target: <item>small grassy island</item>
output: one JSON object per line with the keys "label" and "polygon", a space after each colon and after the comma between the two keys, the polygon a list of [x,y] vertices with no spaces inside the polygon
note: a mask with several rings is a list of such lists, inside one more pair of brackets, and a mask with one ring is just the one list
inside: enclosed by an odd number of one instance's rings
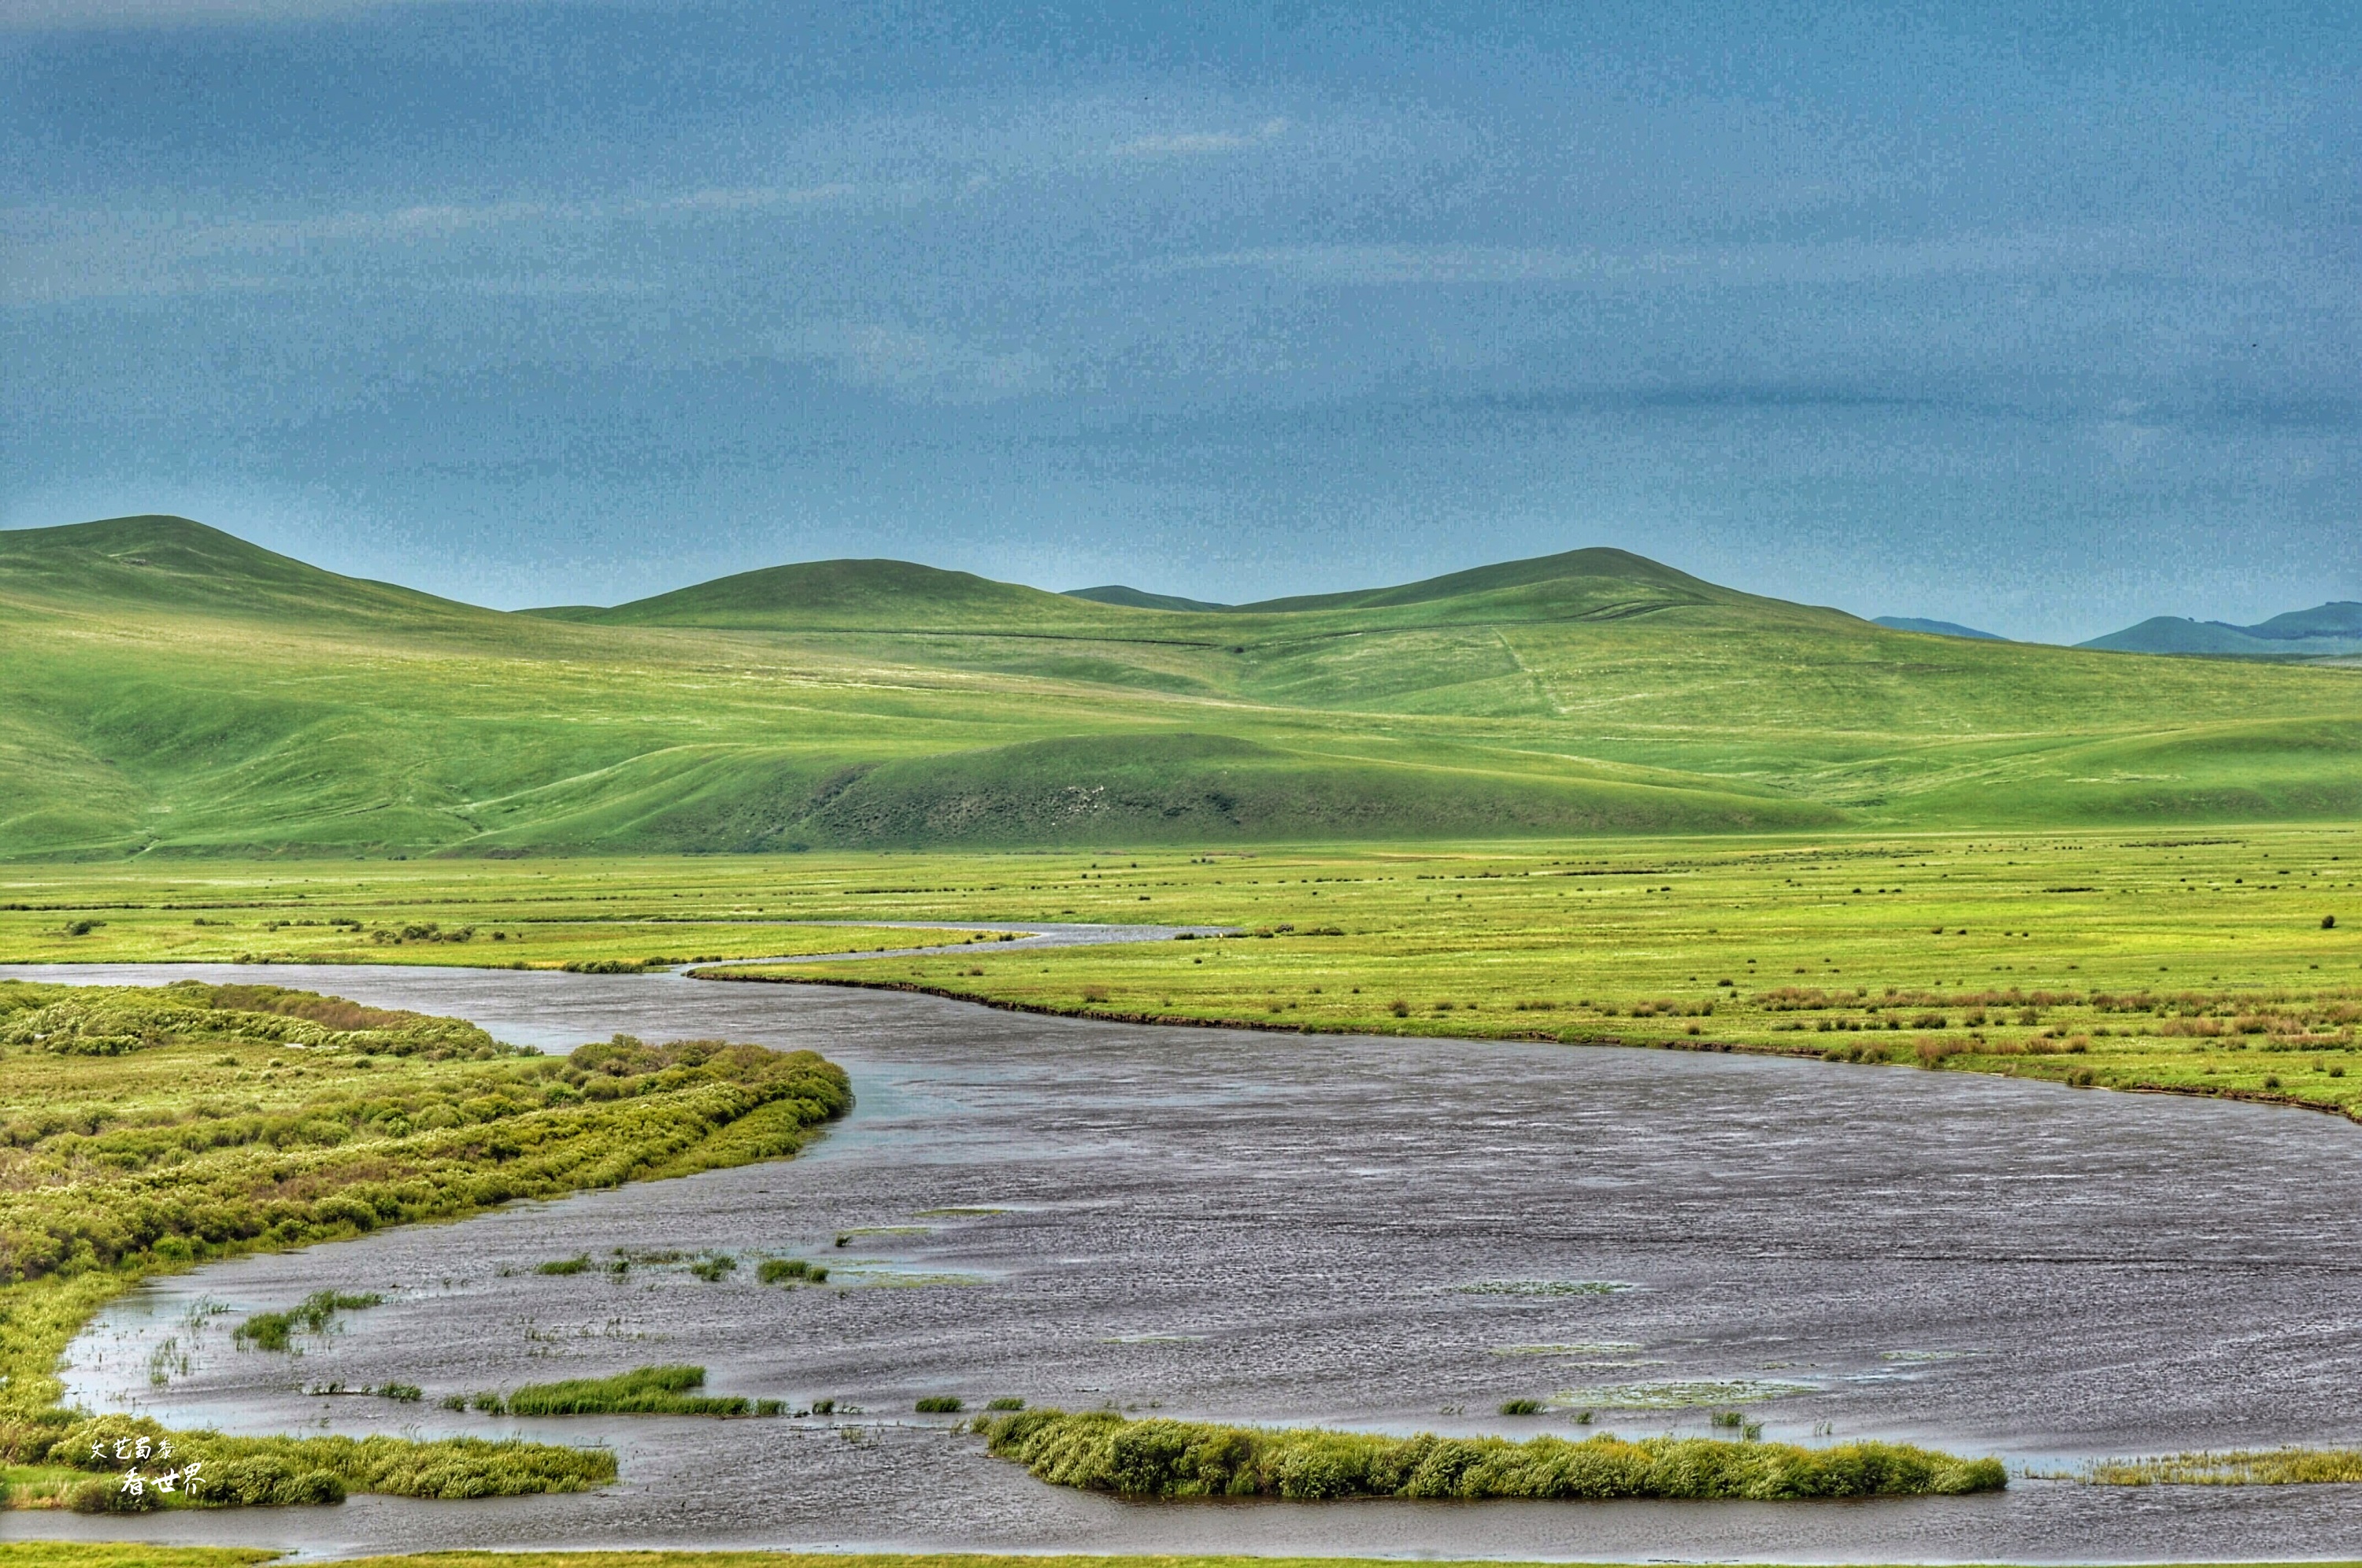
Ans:
{"label": "small grassy island", "polygon": [[1044,1482],[1136,1497],[1275,1497],[1307,1500],[1354,1497],[1451,1498],[1759,1500],[1948,1496],[2002,1489],[2007,1474],[1995,1459],[1970,1460],[1903,1445],[1862,1441],[1817,1450],[1790,1444],[1668,1437],[1628,1441],[1605,1433],[1588,1439],[1393,1437],[1309,1429],[1264,1430],[1164,1419],[1132,1419],[1114,1411],[1075,1413],[1044,1408],[977,1420],[991,1453],[1018,1462]]}
{"label": "small grassy island", "polygon": [[[504,1045],[469,1024],[263,985],[84,988],[0,981],[0,1074],[9,1089],[0,1136],[0,1469],[8,1505],[118,1509],[205,1504],[332,1502],[355,1490],[449,1498],[579,1489],[613,1479],[612,1454],[546,1444],[474,1440],[231,1439],[113,1416],[90,1419],[58,1408],[57,1361],[74,1334],[104,1303],[149,1276],[232,1255],[341,1239],[404,1221],[460,1217],[503,1203],[787,1156],[852,1102],[844,1072],[816,1055],[697,1041],[654,1046],[624,1036],[558,1058]],[[375,1297],[326,1294],[286,1314],[259,1314],[240,1331],[260,1348]],[[137,1461],[174,1484],[127,1493],[117,1476]]]}

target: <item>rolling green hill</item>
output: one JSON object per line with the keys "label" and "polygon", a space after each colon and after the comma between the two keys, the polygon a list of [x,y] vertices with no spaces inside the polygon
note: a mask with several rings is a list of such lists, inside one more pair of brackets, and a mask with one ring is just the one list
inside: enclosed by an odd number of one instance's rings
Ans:
{"label": "rolling green hill", "polygon": [[327,573],[178,518],[137,518],[0,536],[0,857],[88,857],[127,854],[687,852],[843,847],[1446,838],[1828,826],[1997,826],[2362,816],[2362,671],[2140,657],[1919,635],[1719,587],[1618,550],[1583,550],[1386,589],[1205,611],[1098,602],[893,561],[831,561],[749,572],[621,606],[502,613]]}

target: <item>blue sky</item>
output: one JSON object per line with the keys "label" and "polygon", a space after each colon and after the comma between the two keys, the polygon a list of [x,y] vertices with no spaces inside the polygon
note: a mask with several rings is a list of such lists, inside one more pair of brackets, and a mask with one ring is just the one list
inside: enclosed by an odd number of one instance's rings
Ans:
{"label": "blue sky", "polygon": [[2076,639],[2159,612],[2248,621],[2362,589],[2362,6],[1748,5],[1123,7],[575,3],[341,4],[338,0],[0,0],[0,527],[176,510],[325,564],[496,604],[613,601],[777,560],[888,554],[1058,588],[1116,580],[1224,601],[1363,585],[1597,543],[1622,546],[1732,585],[1858,611],[1944,616],[2030,637]]}

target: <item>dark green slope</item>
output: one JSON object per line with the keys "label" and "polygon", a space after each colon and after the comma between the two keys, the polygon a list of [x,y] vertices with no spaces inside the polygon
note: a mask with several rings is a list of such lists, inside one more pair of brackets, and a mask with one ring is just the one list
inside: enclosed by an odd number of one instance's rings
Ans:
{"label": "dark green slope", "polygon": [[1223,612],[1237,608],[1231,605],[1151,592],[1119,584],[1065,591],[1068,597],[1110,605],[1178,612]]}
{"label": "dark green slope", "polygon": [[890,559],[844,559],[786,565],[732,575],[607,609],[559,608],[527,613],[540,617],[608,625],[674,626],[739,630],[1093,630],[1121,623],[1126,613],[1120,607],[1101,607],[1069,596],[950,570]]}
{"label": "dark green slope", "polygon": [[1873,624],[1893,630],[1985,641],[2000,641],[2008,640],[1997,635],[1947,621],[1916,617],[1880,616],[1872,618]]}
{"label": "dark green slope", "polygon": [[1650,602],[1723,602],[1745,597],[1631,553],[1614,548],[1595,547],[1487,566],[1392,587],[1256,602],[1238,607],[1245,613],[1266,614],[1315,611],[1382,609],[1495,593],[1499,591],[1572,582],[1596,584],[1594,593],[1614,592],[1613,584],[1643,593]]}
{"label": "dark green slope", "polygon": [[44,529],[0,531],[0,605],[71,607],[115,612],[147,612],[304,622],[342,621],[381,624],[485,624],[500,618],[493,613],[387,583],[345,577],[267,550],[193,520],[171,515],[138,515]]}

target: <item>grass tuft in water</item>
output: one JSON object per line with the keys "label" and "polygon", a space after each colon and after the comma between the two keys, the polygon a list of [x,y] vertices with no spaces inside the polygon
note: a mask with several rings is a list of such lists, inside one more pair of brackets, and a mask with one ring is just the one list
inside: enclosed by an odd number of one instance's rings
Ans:
{"label": "grass tuft in water", "polygon": [[2286,1448],[2258,1451],[2195,1452],[2145,1459],[2103,1461],[2090,1465],[2083,1477],[2092,1484],[2114,1485],[2234,1485],[2334,1484],[2362,1482],[2362,1450]]}
{"label": "grass tuft in water", "polygon": [[324,1334],[337,1312],[364,1309],[381,1304],[383,1297],[376,1293],[339,1293],[332,1289],[315,1292],[289,1311],[259,1313],[249,1317],[234,1331],[233,1341],[266,1351],[285,1352],[292,1349],[292,1337],[297,1331]]}
{"label": "grass tuft in water", "polygon": [[824,1284],[829,1275],[828,1267],[812,1264],[807,1260],[795,1258],[780,1259],[776,1258],[764,1261],[757,1269],[757,1279],[765,1285],[791,1285],[799,1283]]}
{"label": "grass tuft in water", "polygon": [[767,1412],[757,1408],[757,1402],[743,1397],[707,1396],[692,1392],[704,1386],[705,1368],[694,1365],[646,1366],[609,1377],[575,1379],[520,1387],[504,1397],[505,1413],[513,1417],[546,1417],[593,1414],[664,1414],[740,1416],[778,1412],[777,1401],[762,1401],[772,1408]]}

